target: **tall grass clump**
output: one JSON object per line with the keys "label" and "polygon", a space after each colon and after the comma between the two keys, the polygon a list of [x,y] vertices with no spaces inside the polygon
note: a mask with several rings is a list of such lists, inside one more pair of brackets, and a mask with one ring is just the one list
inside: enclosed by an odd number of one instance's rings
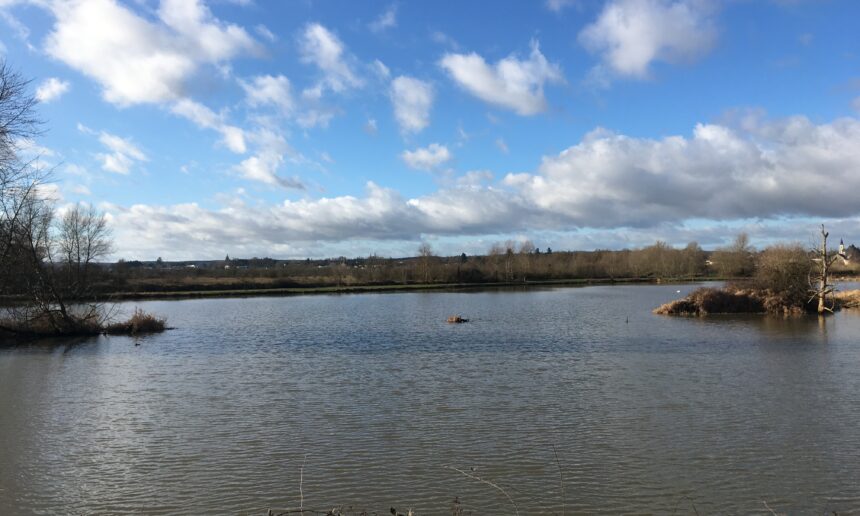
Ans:
{"label": "tall grass clump", "polygon": [[128,320],[114,323],[107,325],[104,329],[104,333],[114,335],[120,334],[125,335],[134,335],[163,332],[166,328],[166,319],[146,312],[139,308],[135,308],[134,312]]}

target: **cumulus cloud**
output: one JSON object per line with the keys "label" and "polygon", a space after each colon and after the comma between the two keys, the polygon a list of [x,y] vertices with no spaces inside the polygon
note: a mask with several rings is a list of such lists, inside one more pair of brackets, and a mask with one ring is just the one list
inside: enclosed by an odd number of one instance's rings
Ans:
{"label": "cumulus cloud", "polygon": [[109,102],[122,106],[143,103],[160,103],[177,100],[185,95],[185,84],[203,63],[217,64],[256,48],[253,39],[240,27],[217,20],[199,0],[163,0],[158,11],[158,21],[147,20],[114,0],[83,0],[74,2],[56,2],[48,5],[56,19],[52,30],[46,38],[45,49],[49,55],[97,81],[103,87],[103,97]]}
{"label": "cumulus cloud", "polygon": [[440,65],[460,87],[486,102],[512,110],[521,115],[532,115],[545,111],[547,104],[543,89],[545,83],[559,83],[564,81],[560,67],[556,64],[550,63],[540,51],[538,43],[533,41],[528,59],[520,59],[514,55],[502,59],[492,66],[476,53],[464,54],[448,53],[439,61]]}
{"label": "cumulus cloud", "polygon": [[195,56],[209,62],[218,62],[230,59],[240,53],[252,51],[256,48],[255,42],[242,27],[232,24],[226,24],[214,18],[208,8],[199,0],[161,0],[158,14],[164,24],[173,29],[182,41],[182,45]]}
{"label": "cumulus cloud", "polygon": [[71,84],[67,81],[64,81],[57,78],[49,78],[41,83],[37,88],[35,96],[39,102],[47,103],[58,99],[69,90]]}
{"label": "cumulus cloud", "polygon": [[395,117],[403,133],[415,133],[419,132],[428,126],[430,120],[429,113],[434,97],[433,89],[430,83],[406,76],[399,76],[391,82],[390,96],[394,109]]}
{"label": "cumulus cloud", "polygon": [[451,160],[453,156],[447,147],[437,143],[433,143],[424,148],[418,148],[412,151],[406,150],[400,155],[403,160],[410,168],[430,171]]}
{"label": "cumulus cloud", "polygon": [[96,157],[102,164],[102,168],[107,171],[119,174],[126,175],[130,172],[131,167],[137,162],[142,162],[148,160],[147,156],[129,139],[120,137],[106,132],[101,132],[99,136],[99,140],[110,152],[97,154]]}
{"label": "cumulus cloud", "polygon": [[234,168],[242,176],[247,179],[260,182],[272,186],[278,186],[289,189],[303,190],[305,187],[301,180],[295,177],[290,178],[279,175],[278,171],[285,162],[285,156],[295,153],[288,144],[282,134],[274,130],[266,128],[262,128],[250,137],[256,146],[255,154],[244,160]]}
{"label": "cumulus cloud", "polygon": [[350,61],[352,60],[346,52],[345,47],[337,36],[319,23],[309,23],[304,29],[299,39],[299,49],[302,62],[318,67],[322,74],[319,89],[324,87],[336,92],[341,92],[351,88],[357,88],[363,86],[363,80],[356,74]]}
{"label": "cumulus cloud", "polygon": [[643,227],[662,222],[681,221],[696,218],[719,220],[760,217],[801,216],[834,217],[858,214],[860,210],[855,200],[845,193],[860,188],[860,149],[856,144],[860,135],[860,120],[848,118],[817,126],[802,116],[779,121],[759,122],[740,129],[711,124],[698,124],[690,137],[674,136],[658,139],[634,138],[599,129],[592,132],[582,141],[555,156],[545,157],[536,174],[509,174],[503,181],[529,199],[541,210],[561,216],[576,226],[601,227],[628,226]]}
{"label": "cumulus cloud", "polygon": [[240,80],[239,82],[246,95],[247,101],[251,106],[256,107],[271,105],[277,107],[284,114],[290,113],[294,107],[294,101],[292,97],[290,81],[283,75],[274,76],[270,75],[262,75],[254,77],[249,81]]}
{"label": "cumulus cloud", "polygon": [[697,0],[612,0],[605,5],[597,20],[583,29],[579,35],[579,40],[588,50],[601,56],[604,67],[619,75],[637,78],[647,77],[651,63],[655,61],[676,62],[693,60],[710,50],[716,40],[717,32],[711,17],[713,5]]}
{"label": "cumulus cloud", "polygon": [[182,99],[172,105],[171,110],[174,114],[181,116],[191,121],[199,127],[214,130],[221,134],[222,138],[222,143],[230,150],[235,153],[241,154],[246,152],[247,148],[245,140],[245,130],[227,123],[223,114],[216,113],[209,108],[195,101],[188,99]]}
{"label": "cumulus cloud", "polygon": [[369,25],[370,30],[377,33],[396,26],[397,22],[396,16],[397,12],[397,4],[392,4],[371,23]]}

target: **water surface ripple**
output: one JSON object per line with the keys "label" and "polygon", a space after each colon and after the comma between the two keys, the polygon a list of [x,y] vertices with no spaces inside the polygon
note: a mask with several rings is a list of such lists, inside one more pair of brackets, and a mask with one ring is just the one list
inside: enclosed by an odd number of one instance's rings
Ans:
{"label": "water surface ripple", "polygon": [[[574,514],[670,513],[689,514],[768,513],[764,501],[780,514],[860,513],[860,314],[845,312],[824,320],[750,317],[672,318],[653,316],[649,309],[695,287],[659,285],[461,292],[432,292],[146,302],[137,305],[168,317],[176,330],[139,340],[111,337],[52,347],[39,345],[0,350],[0,514],[118,514],[265,513],[265,508],[298,506],[301,465],[305,507],[351,505],[387,513],[387,507],[414,508],[419,515],[448,514],[455,495],[474,514],[513,514],[513,507],[498,491],[444,466],[459,468],[503,486],[524,514]],[[472,319],[467,325],[447,325],[444,317],[457,313]],[[564,477],[564,500],[559,483],[559,463]]]}

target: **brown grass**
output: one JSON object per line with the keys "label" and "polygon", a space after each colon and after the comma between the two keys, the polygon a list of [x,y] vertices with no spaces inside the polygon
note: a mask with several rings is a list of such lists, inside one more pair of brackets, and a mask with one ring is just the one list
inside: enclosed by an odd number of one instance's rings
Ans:
{"label": "brown grass", "polygon": [[163,332],[166,328],[166,319],[145,312],[139,308],[136,308],[132,316],[127,321],[112,323],[104,328],[104,333],[115,335],[121,334],[128,335],[134,335]]}
{"label": "brown grass", "polygon": [[860,290],[852,290],[848,291],[837,291],[834,296],[838,306],[842,308],[860,308]]}
{"label": "brown grass", "polygon": [[[815,311],[815,305],[806,299],[807,293],[800,294],[794,291],[785,291],[779,292],[767,289],[744,287],[740,285],[728,285],[722,288],[701,288],[692,292],[685,298],[667,303],[657,308],[652,312],[662,315],[700,316],[710,314],[723,314],[764,313],[791,316],[801,315]],[[836,292],[835,297],[837,308],[860,307],[860,290],[844,292]]]}
{"label": "brown grass", "polygon": [[655,309],[654,313],[662,315],[677,315],[694,316],[725,313],[762,313],[766,311],[761,298],[754,294],[752,290],[734,290],[703,287],[695,290],[684,298],[667,303]]}

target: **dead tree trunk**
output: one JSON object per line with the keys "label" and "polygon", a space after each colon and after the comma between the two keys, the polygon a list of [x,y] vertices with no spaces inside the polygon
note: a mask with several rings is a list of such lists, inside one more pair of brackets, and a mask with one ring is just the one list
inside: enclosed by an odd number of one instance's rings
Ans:
{"label": "dead tree trunk", "polygon": [[811,278],[811,301],[817,298],[817,313],[822,314],[833,311],[832,307],[827,305],[827,297],[834,292],[835,288],[832,284],[829,284],[829,271],[834,262],[841,257],[846,258],[841,248],[838,252],[832,253],[828,250],[827,241],[829,235],[822,224],[821,229],[821,247],[813,249],[815,256],[812,260],[819,265],[819,271],[816,278]]}

